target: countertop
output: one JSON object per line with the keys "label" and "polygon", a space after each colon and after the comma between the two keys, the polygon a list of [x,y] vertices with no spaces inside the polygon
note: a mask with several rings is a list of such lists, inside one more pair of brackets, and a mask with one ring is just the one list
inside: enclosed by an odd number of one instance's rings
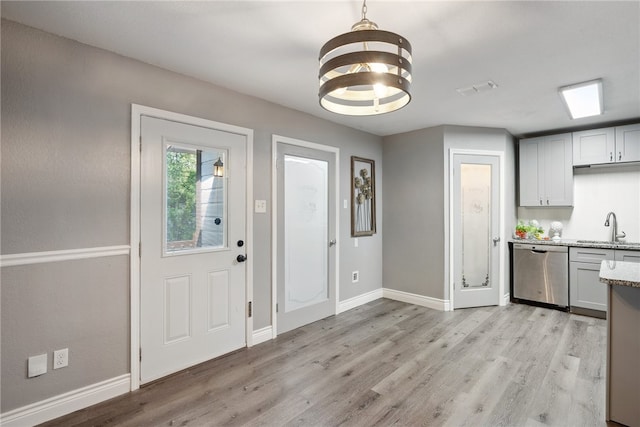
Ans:
{"label": "countertop", "polygon": [[605,261],[607,260],[601,262],[600,273],[599,272],[600,282],[610,285],[625,286],[640,288],[640,263],[617,261]]}
{"label": "countertop", "polygon": [[521,239],[514,238],[509,241],[515,243],[542,245],[577,247],[597,248],[604,249],[610,249],[629,250],[640,251],[640,243],[630,242],[620,242],[600,241],[588,240],[562,239],[557,241],[549,240]]}

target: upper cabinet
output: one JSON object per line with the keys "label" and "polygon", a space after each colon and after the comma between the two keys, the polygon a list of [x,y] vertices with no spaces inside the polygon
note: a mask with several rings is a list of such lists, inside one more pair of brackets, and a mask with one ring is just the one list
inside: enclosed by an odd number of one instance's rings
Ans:
{"label": "upper cabinet", "polygon": [[615,128],[616,134],[616,147],[617,161],[622,162],[631,162],[640,161],[640,124],[632,124],[634,125],[621,126]]}
{"label": "upper cabinet", "polygon": [[573,168],[572,133],[561,134],[520,140],[519,149],[519,196],[520,206],[573,206]]}
{"label": "upper cabinet", "polygon": [[640,161],[640,124],[632,124],[632,125],[590,130],[573,133],[573,166],[579,166],[597,164],[608,164]]}

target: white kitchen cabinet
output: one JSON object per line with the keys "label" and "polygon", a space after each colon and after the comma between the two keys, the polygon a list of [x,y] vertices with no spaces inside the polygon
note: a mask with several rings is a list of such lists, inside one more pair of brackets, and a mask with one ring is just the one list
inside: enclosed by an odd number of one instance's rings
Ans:
{"label": "white kitchen cabinet", "polygon": [[615,127],[616,135],[616,162],[629,162],[640,161],[640,124],[633,124],[631,125]]}
{"label": "white kitchen cabinet", "polygon": [[615,128],[611,128],[595,129],[577,132],[573,132],[573,165],[578,166],[596,164],[603,164],[615,161],[614,153],[616,152],[615,141]]}
{"label": "white kitchen cabinet", "polygon": [[610,164],[640,161],[640,124],[633,124],[631,125],[574,132],[572,137],[573,165],[578,166],[597,164]]}
{"label": "white kitchen cabinet", "polygon": [[631,262],[640,263],[640,251],[626,250],[616,250],[615,253],[615,260],[618,261]]}
{"label": "white kitchen cabinet", "polygon": [[599,276],[601,261],[606,260],[614,261],[615,257],[615,251],[611,249],[583,248],[571,247],[569,253],[570,266],[569,273],[570,311],[577,313],[581,313],[581,309],[596,310],[603,317],[607,309],[607,287],[600,282]]}
{"label": "white kitchen cabinet", "polygon": [[519,149],[519,196],[520,206],[573,206],[573,168],[572,133],[561,134],[520,140]]}

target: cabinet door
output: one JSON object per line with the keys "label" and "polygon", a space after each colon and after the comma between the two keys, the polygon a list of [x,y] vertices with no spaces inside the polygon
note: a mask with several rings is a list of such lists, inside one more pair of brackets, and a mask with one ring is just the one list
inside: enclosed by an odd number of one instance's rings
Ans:
{"label": "cabinet door", "polygon": [[616,161],[621,162],[625,162],[640,161],[640,123],[631,125],[616,127]]}
{"label": "cabinet door", "polygon": [[539,166],[539,172],[542,171],[544,178],[543,205],[548,206],[573,206],[573,164],[572,135],[569,133],[545,137],[544,148],[544,161],[541,169]]}
{"label": "cabinet door", "polygon": [[572,137],[573,163],[574,166],[597,164],[613,163],[615,159],[614,155],[615,151],[615,128],[609,128],[597,129],[578,132],[574,132]]}
{"label": "cabinet door", "polygon": [[600,264],[576,262],[570,262],[570,306],[602,311],[607,311],[607,285],[600,282],[599,278]]}
{"label": "cabinet door", "polygon": [[640,251],[624,250],[616,250],[615,253],[615,260],[618,261],[631,262],[640,263]]}
{"label": "cabinet door", "polygon": [[538,173],[542,155],[540,151],[544,138],[534,138],[530,139],[524,139],[519,142],[519,196],[520,206],[538,206],[542,205],[541,188],[541,181],[542,175]]}

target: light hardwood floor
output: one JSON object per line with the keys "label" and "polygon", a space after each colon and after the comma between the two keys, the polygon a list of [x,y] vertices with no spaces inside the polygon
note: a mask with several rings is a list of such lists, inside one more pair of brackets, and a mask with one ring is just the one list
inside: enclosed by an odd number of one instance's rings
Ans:
{"label": "light hardwood floor", "polygon": [[442,312],[385,299],[381,299],[279,336],[274,340],[199,365],[148,385],[137,391],[71,414],[46,424],[52,426],[92,425],[157,426],[247,425],[254,426],[390,426],[439,426],[605,426],[605,373],[606,321],[547,309],[517,304]]}

